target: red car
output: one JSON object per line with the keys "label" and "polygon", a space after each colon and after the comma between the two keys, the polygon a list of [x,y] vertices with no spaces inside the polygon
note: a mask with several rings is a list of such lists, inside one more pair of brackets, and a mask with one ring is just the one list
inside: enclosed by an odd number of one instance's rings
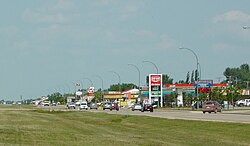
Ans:
{"label": "red car", "polygon": [[141,112],[148,111],[153,112],[153,106],[150,104],[144,104],[143,108],[142,106]]}
{"label": "red car", "polygon": [[112,103],[111,106],[110,110],[113,111],[111,110],[115,110],[119,111],[119,107],[118,103]]}
{"label": "red car", "polygon": [[208,101],[204,103],[202,107],[202,111],[205,115],[206,112],[211,113],[212,112],[217,113],[218,112],[222,112],[222,109],[220,104],[216,101]]}

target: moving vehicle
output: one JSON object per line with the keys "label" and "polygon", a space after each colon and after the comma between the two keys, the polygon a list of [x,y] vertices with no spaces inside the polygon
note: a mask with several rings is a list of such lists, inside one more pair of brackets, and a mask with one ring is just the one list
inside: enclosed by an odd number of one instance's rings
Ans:
{"label": "moving vehicle", "polygon": [[43,106],[49,106],[50,104],[50,102],[48,101],[44,101],[43,104]]}
{"label": "moving vehicle", "polygon": [[137,110],[141,111],[142,109],[142,105],[139,103],[137,103],[132,106],[132,111]]}
{"label": "moving vehicle", "polygon": [[83,109],[88,110],[88,107],[87,102],[81,102],[80,105],[79,109],[82,110]]}
{"label": "moving vehicle", "polygon": [[71,103],[67,103],[67,108],[70,109],[75,109],[76,107],[74,102],[69,102]]}
{"label": "moving vehicle", "polygon": [[206,112],[211,113],[212,112],[217,113],[218,112],[222,112],[222,109],[220,104],[216,101],[208,101],[204,103],[202,107],[202,111],[205,115]]}
{"label": "moving vehicle", "polygon": [[153,106],[150,104],[144,104],[143,108],[142,106],[141,112],[148,111],[153,112]]}
{"label": "moving vehicle", "polygon": [[236,105],[238,106],[242,106],[240,107],[245,106],[250,106],[250,99],[244,99],[236,101]]}
{"label": "moving vehicle", "polygon": [[110,110],[113,111],[111,110],[115,110],[119,111],[119,108],[118,103],[112,103],[111,106]]}
{"label": "moving vehicle", "polygon": [[92,109],[98,109],[98,105],[96,103],[92,102],[90,103],[88,103],[89,108]]}
{"label": "moving vehicle", "polygon": [[107,109],[111,109],[111,105],[112,106],[110,102],[107,102],[103,104],[103,110]]}

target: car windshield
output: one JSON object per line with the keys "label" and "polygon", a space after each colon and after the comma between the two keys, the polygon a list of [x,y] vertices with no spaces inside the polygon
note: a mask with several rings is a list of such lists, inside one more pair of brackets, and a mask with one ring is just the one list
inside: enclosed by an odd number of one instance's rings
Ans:
{"label": "car windshield", "polygon": [[81,105],[87,105],[87,103],[81,103]]}
{"label": "car windshield", "polygon": [[206,105],[213,104],[215,103],[213,102],[206,102]]}

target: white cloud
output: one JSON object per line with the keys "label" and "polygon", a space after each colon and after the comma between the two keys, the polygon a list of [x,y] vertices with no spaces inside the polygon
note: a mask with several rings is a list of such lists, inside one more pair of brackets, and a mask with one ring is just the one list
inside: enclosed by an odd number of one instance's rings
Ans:
{"label": "white cloud", "polygon": [[34,8],[32,9],[28,8],[24,11],[23,16],[24,19],[32,22],[36,22],[55,23],[61,23],[68,22],[72,17],[73,13],[70,11],[74,10],[74,5],[72,1],[64,0],[58,0],[58,2],[54,4],[47,7],[43,7],[35,9]]}
{"label": "white cloud", "polygon": [[178,47],[177,44],[176,40],[175,40],[172,38],[166,35],[161,35],[160,38],[160,40],[158,44],[156,45],[160,48],[158,49],[165,50],[176,49]]}
{"label": "white cloud", "polygon": [[237,10],[232,10],[234,11],[230,11],[220,15],[218,15],[213,18],[213,22],[216,23],[223,22],[227,21],[225,22],[250,22],[250,15],[241,11]]}
{"label": "white cloud", "polygon": [[117,0],[96,0],[95,2],[94,0],[94,5],[99,6],[107,6],[115,3]]}
{"label": "white cloud", "polygon": [[[243,40],[244,41],[249,42],[250,40],[250,34],[248,30],[244,30],[242,27],[246,25],[250,24],[250,14],[248,14],[242,11],[238,10],[232,10],[234,11],[229,11],[219,15],[212,17],[211,22],[211,23],[203,35],[207,40],[207,37],[209,41],[212,37],[213,39],[211,40],[216,40],[216,42],[226,42],[235,43],[233,44],[239,43],[240,46]],[[213,44],[214,48],[221,49],[226,48],[230,48],[230,45],[224,45],[228,43],[216,43],[218,44]]]}

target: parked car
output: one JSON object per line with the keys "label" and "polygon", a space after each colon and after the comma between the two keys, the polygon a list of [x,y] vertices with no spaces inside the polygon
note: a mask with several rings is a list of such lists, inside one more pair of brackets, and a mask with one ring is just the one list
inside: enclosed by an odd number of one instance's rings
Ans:
{"label": "parked car", "polygon": [[107,102],[103,104],[103,110],[107,109],[111,109],[111,103],[109,102]]}
{"label": "parked car", "polygon": [[87,102],[81,102],[80,105],[79,109],[82,110],[83,109],[88,110],[88,107]]}
{"label": "parked car", "polygon": [[217,113],[218,112],[222,112],[222,109],[220,104],[216,101],[208,101],[204,103],[202,107],[202,111],[205,115],[206,112],[211,113],[212,112]]}
{"label": "parked car", "polygon": [[92,109],[98,109],[98,105],[96,103],[92,102],[90,103],[88,103],[89,108]]}
{"label": "parked car", "polygon": [[153,112],[153,106],[150,104],[144,104],[143,108],[142,108],[141,112],[148,111]]}
{"label": "parked car", "polygon": [[119,111],[119,107],[118,103],[112,103],[111,106],[110,110],[113,111],[111,110],[115,110]]}
{"label": "parked car", "polygon": [[142,109],[142,105],[139,103],[137,103],[132,106],[132,111],[137,110],[141,111]]}
{"label": "parked car", "polygon": [[67,103],[67,108],[70,109],[75,109],[75,107],[76,107],[74,102],[69,102],[71,103]]}
{"label": "parked car", "polygon": [[50,102],[48,101],[44,101],[43,104],[43,106],[49,106],[50,104]]}

